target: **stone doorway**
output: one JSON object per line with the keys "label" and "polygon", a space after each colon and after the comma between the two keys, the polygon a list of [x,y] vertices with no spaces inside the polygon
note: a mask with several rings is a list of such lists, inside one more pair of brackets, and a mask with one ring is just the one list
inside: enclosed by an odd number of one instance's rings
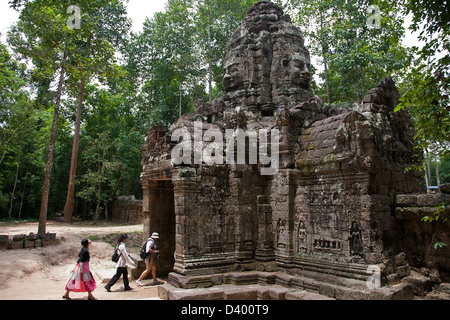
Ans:
{"label": "stone doorway", "polygon": [[175,246],[175,217],[174,194],[174,187],[171,180],[155,180],[150,183],[147,190],[148,202],[148,207],[144,212],[144,239],[147,239],[154,232],[159,233],[160,237],[158,245],[161,254],[157,271],[157,277],[164,277],[174,270],[173,269],[175,260],[174,258]]}

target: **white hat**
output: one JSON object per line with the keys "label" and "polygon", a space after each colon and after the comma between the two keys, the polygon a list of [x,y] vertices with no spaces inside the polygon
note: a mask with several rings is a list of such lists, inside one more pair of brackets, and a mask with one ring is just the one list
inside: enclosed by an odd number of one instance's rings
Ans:
{"label": "white hat", "polygon": [[151,236],[151,238],[158,239],[159,239],[159,234],[155,232],[155,234],[154,232]]}

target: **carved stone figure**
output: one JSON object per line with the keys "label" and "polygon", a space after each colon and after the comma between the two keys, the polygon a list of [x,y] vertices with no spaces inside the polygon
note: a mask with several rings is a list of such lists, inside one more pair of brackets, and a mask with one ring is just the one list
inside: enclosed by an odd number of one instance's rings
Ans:
{"label": "carved stone figure", "polygon": [[351,256],[353,257],[362,258],[364,255],[363,251],[362,236],[361,232],[360,227],[357,221],[353,221],[351,225],[350,231],[350,235],[349,239],[350,243],[350,248]]}
{"label": "carved stone figure", "polygon": [[283,248],[287,247],[286,246],[287,241],[286,230],[286,221],[280,218],[278,221],[277,226],[277,236],[278,240],[277,243],[278,247]]}
{"label": "carved stone figure", "polygon": [[297,251],[297,253],[306,253],[307,251],[306,240],[307,234],[305,222],[302,220],[300,220],[298,228]]}
{"label": "carved stone figure", "polygon": [[283,14],[282,10],[274,4],[269,2],[261,2],[250,9],[242,24],[233,34],[228,44],[228,50],[224,60],[224,76],[225,100],[234,108],[238,106],[251,111],[256,117],[263,112],[268,115],[276,109],[281,110],[285,107],[292,107],[314,96],[311,91],[310,56],[304,45],[304,39],[300,30],[292,24],[290,17]]}

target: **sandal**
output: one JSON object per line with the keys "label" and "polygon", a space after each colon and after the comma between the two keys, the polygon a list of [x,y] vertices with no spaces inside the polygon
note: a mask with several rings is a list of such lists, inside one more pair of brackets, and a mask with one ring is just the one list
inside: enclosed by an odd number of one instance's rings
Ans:
{"label": "sandal", "polygon": [[67,300],[71,300],[71,298],[67,295],[66,294],[62,296],[62,298]]}
{"label": "sandal", "polygon": [[88,297],[88,300],[99,300],[93,296],[89,296],[91,297]]}

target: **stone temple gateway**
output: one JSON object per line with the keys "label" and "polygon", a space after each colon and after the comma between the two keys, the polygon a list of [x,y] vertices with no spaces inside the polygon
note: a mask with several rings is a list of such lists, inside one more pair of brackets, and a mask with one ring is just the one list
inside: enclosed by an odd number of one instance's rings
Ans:
{"label": "stone temple gateway", "polygon": [[[398,263],[400,253],[412,259],[406,242],[404,225],[397,218],[400,199],[422,192],[421,177],[415,170],[404,170],[422,161],[414,148],[414,135],[407,112],[394,112],[399,94],[390,76],[381,80],[377,87],[369,90],[361,105],[351,108],[336,109],[327,106],[312,93],[309,54],[300,31],[277,5],[269,2],[260,2],[253,6],[230,39],[224,61],[224,97],[210,104],[199,101],[195,115],[185,114],[170,127],[158,126],[151,128],[143,153],[141,182],[143,191],[144,239],[154,232],[159,232],[161,255],[159,273],[168,275],[169,285],[182,288],[206,287],[221,283],[244,284],[249,283],[278,284],[319,291],[318,286],[322,283],[365,291],[371,266],[380,266],[384,281],[404,265]],[[258,135],[258,143],[273,151],[279,162],[275,175],[262,175],[261,170],[271,164],[250,163],[248,154],[244,164],[225,162],[221,164],[191,163],[173,164],[172,152],[180,141],[194,145],[195,122],[201,123],[201,136],[210,129],[223,132],[224,146],[237,141],[225,141],[227,129],[261,132],[279,130],[279,141],[268,140],[263,143]],[[187,138],[173,139],[172,135],[179,128],[189,133]],[[398,261],[391,269],[385,261]],[[202,149],[209,144],[210,140],[201,142]],[[228,155],[224,147],[223,160]],[[245,150],[251,150],[248,142]]]}

